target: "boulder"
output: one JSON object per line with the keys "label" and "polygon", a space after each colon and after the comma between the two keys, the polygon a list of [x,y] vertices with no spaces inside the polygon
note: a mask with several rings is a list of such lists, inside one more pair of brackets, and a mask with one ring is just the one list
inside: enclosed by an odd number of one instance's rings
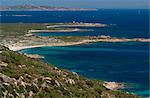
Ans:
{"label": "boulder", "polygon": [[124,87],[124,84],[119,83],[115,82],[106,82],[102,85],[104,86],[108,89],[115,91]]}
{"label": "boulder", "polygon": [[0,81],[8,83],[13,83],[13,79],[1,73],[0,74]]}
{"label": "boulder", "polygon": [[3,98],[8,98],[6,97],[8,93],[7,89],[4,93],[3,91]]}
{"label": "boulder", "polygon": [[67,79],[66,82],[72,85],[76,83],[75,82],[73,79]]}
{"label": "boulder", "polygon": [[32,98],[34,93],[31,91],[29,93],[29,98]]}
{"label": "boulder", "polygon": [[9,65],[7,63],[1,62],[0,63],[0,67],[7,67]]}
{"label": "boulder", "polygon": [[34,83],[33,82],[33,86],[37,88],[35,89],[39,89],[38,85]]}
{"label": "boulder", "polygon": [[60,87],[60,83],[56,80],[55,81],[56,85],[59,87]]}
{"label": "boulder", "polygon": [[7,83],[3,83],[4,86],[9,86],[11,84]]}

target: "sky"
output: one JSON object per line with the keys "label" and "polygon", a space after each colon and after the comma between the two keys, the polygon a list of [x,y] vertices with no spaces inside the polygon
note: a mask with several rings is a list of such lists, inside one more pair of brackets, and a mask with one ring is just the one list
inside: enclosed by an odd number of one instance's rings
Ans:
{"label": "sky", "polygon": [[24,4],[41,5],[46,5],[59,7],[63,7],[80,8],[115,8],[132,9],[147,9],[150,3],[149,4],[149,0],[0,0],[0,5],[20,5]]}

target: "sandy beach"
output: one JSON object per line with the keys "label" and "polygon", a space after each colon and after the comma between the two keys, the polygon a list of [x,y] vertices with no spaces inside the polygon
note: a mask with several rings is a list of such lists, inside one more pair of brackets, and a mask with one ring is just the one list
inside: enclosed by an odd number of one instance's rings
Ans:
{"label": "sandy beach", "polygon": [[85,31],[93,31],[91,30],[82,29],[74,28],[72,29],[68,29],[64,30],[66,29],[62,30],[29,30],[28,33],[35,33],[38,32],[36,33],[41,32],[72,32]]}
{"label": "sandy beach", "polygon": [[87,43],[86,41],[81,41],[83,42],[75,42],[61,43],[57,43],[45,44],[41,45],[27,46],[9,46],[8,44],[9,49],[14,51],[18,51],[23,49],[34,48],[42,47],[49,46],[64,46],[77,45]]}
{"label": "sandy beach", "polygon": [[77,42],[64,42],[52,43],[44,44],[44,43],[41,45],[31,45],[33,46],[27,45],[24,46],[20,44],[13,45],[12,47],[12,45],[8,45],[8,47],[11,49],[9,50],[18,51],[23,49],[34,48],[40,47],[51,46],[65,46],[78,45],[88,43],[103,42],[150,42],[150,39],[135,38],[134,39],[120,38],[112,38],[108,36],[108,37],[107,39],[107,35],[105,39],[103,35],[102,38],[95,39],[91,40],[84,40]]}
{"label": "sandy beach", "polygon": [[81,23],[75,22],[66,24],[62,23],[59,23],[59,25],[47,26],[47,28],[51,28],[62,27],[106,27],[107,25],[106,24],[96,23],[85,23],[79,22]]}

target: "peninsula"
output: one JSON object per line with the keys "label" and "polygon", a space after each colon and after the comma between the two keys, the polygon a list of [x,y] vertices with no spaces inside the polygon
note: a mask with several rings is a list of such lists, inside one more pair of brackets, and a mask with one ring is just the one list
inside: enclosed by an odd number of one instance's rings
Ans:
{"label": "peninsula", "polygon": [[[108,26],[104,24],[90,23],[64,23],[66,24],[59,23],[55,23],[47,24],[49,23],[41,24],[26,24],[18,23],[16,24],[1,24],[2,31],[0,32],[0,36],[1,40],[0,45],[6,46],[10,48],[12,50],[17,51],[23,49],[39,47],[50,46],[61,46],[76,45],[88,43],[103,42],[150,42],[150,39],[138,38],[131,38],[133,39],[125,38],[118,38],[104,35],[98,36],[58,36],[42,37],[34,35],[33,32],[35,33],[42,32],[58,32],[56,33],[63,32],[75,32],[76,34],[76,31],[87,31],[89,30],[85,30],[76,28],[71,28],[67,27],[63,28],[62,26],[69,26],[74,27],[78,26],[78,27],[82,26],[101,27]],[[11,29],[6,29],[9,27]],[[49,27],[50,26],[52,27]]]}
{"label": "peninsula", "polygon": [[97,11],[97,9],[89,8],[72,8],[58,7],[47,6],[43,5],[39,6],[31,5],[16,5],[14,6],[0,6],[0,10],[3,11]]}

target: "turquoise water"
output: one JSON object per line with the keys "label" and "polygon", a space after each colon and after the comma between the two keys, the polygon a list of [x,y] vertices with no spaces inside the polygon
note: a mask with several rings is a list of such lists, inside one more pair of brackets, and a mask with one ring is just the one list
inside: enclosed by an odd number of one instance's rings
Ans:
{"label": "turquoise water", "polygon": [[109,81],[113,81],[129,83],[131,86],[125,90],[131,92],[144,96],[150,96],[148,95],[149,87],[149,56],[148,58],[149,50],[148,43],[146,43],[126,42],[128,43],[98,43],[82,45],[62,47],[47,47],[37,48],[22,50],[21,52],[32,54],[39,54],[45,57],[43,60],[47,62],[55,65],[61,68],[63,68],[67,69],[71,71],[74,71],[81,75],[85,76],[89,78],[105,80]]}

